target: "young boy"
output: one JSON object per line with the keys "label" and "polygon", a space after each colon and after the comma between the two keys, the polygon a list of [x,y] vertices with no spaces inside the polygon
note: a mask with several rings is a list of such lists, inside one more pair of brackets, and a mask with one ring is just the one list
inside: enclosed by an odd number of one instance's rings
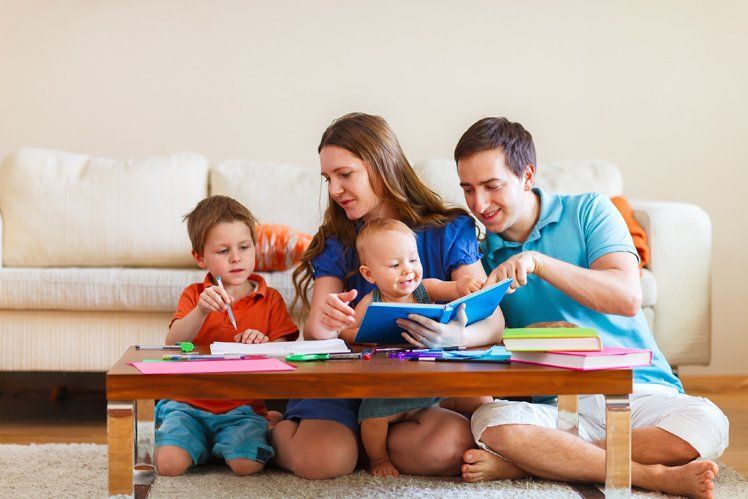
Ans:
{"label": "young boy", "polygon": [[[255,265],[256,220],[246,207],[233,199],[223,196],[212,196],[203,200],[185,217],[192,246],[192,255],[199,267],[208,271],[203,282],[190,285],[182,293],[165,342],[171,344],[182,341],[190,341],[197,345],[208,345],[215,341],[233,341],[247,343],[294,340],[298,335],[298,329],[289,316],[283,299],[277,291],[268,287],[262,277],[253,273]],[[155,408],[156,432],[155,466],[159,474],[171,476],[182,475],[190,466],[206,463],[211,455],[224,459],[237,475],[247,475],[261,471],[274,452],[266,439],[268,413],[261,400],[161,400]],[[230,303],[236,322],[236,331],[227,316],[227,308]]]}
{"label": "young boy", "polygon": [[[456,281],[441,281],[437,279],[422,279],[422,270],[414,233],[402,222],[390,219],[375,219],[367,223],[360,231],[356,240],[356,247],[361,264],[360,271],[363,277],[378,288],[362,298],[355,308],[355,326],[342,331],[340,337],[352,343],[368,306],[371,302],[426,303],[450,301],[478,290],[483,283],[467,275]],[[362,441],[370,462],[370,470],[373,475],[382,477],[399,475],[399,470],[391,463],[387,450],[387,438],[389,425],[411,418],[420,410],[439,404],[440,398],[418,398],[414,399],[363,399],[359,411]],[[468,399],[450,399],[441,405],[460,412],[471,412],[484,403],[491,401],[490,396]]]}

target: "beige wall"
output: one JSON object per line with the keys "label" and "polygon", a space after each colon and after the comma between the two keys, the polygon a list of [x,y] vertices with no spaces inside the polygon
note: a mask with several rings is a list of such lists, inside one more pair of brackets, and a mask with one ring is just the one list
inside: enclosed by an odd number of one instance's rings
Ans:
{"label": "beige wall", "polygon": [[627,196],[692,202],[702,206],[712,216],[714,232],[714,357],[710,369],[690,368],[689,373],[748,373],[748,336],[746,258],[748,216],[735,212],[748,177],[748,3],[739,0],[719,2],[685,1],[570,2],[538,1],[437,2],[432,0],[368,2],[324,1],[295,2],[77,1],[0,1],[0,156],[27,144],[105,155],[137,157],[180,150],[196,150],[216,162],[230,157],[316,165],[315,147],[323,129],[334,117],[354,109],[382,114],[389,120],[412,160],[449,156],[461,131],[484,115],[505,115],[526,125],[534,134],[541,160],[601,157],[621,165]]}

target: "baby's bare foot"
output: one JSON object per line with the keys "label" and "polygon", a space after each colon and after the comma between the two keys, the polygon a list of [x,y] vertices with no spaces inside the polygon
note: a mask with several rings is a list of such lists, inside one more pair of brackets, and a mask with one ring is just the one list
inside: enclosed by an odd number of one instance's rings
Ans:
{"label": "baby's bare foot", "polygon": [[399,476],[399,472],[396,467],[392,464],[390,460],[385,458],[386,459],[375,460],[371,461],[370,466],[370,470],[372,475],[377,476],[383,478],[391,477],[395,477]]}

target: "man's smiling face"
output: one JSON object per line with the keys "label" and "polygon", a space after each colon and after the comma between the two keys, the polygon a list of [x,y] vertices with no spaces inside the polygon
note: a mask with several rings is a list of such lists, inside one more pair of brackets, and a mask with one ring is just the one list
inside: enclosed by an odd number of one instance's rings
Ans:
{"label": "man's smiling face", "polygon": [[517,177],[507,166],[506,158],[502,149],[492,149],[472,154],[459,160],[457,165],[458,173],[468,207],[488,231],[499,234],[505,233],[513,227],[522,213],[523,205],[525,201],[524,193],[532,188],[532,182],[527,176],[527,170],[521,177]]}

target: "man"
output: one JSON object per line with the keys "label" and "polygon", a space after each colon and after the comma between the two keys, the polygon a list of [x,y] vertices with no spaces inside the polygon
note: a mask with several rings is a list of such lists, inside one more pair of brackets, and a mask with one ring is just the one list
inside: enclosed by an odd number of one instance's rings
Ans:
{"label": "man", "polygon": [[[514,278],[512,292],[501,302],[507,327],[522,327],[536,322],[565,321],[597,330],[606,346],[650,349],[653,353],[652,366],[634,369],[634,392],[631,397],[632,445],[632,482],[637,487],[696,497],[711,497],[717,466],[713,461],[728,447],[728,420],[711,401],[686,395],[655,342],[641,310],[641,291],[638,257],[622,217],[608,199],[595,193],[575,196],[553,195],[535,187],[536,159],[532,137],[521,125],[502,118],[486,118],[469,127],[454,150],[460,182],[469,208],[486,227],[483,262],[491,284],[508,277]],[[556,407],[548,404],[497,400],[480,408],[472,417],[473,434],[481,450],[467,450],[462,470],[465,481],[513,478],[529,475],[561,481],[605,482],[605,404],[602,396],[582,396],[579,402],[579,437],[555,429]]]}

